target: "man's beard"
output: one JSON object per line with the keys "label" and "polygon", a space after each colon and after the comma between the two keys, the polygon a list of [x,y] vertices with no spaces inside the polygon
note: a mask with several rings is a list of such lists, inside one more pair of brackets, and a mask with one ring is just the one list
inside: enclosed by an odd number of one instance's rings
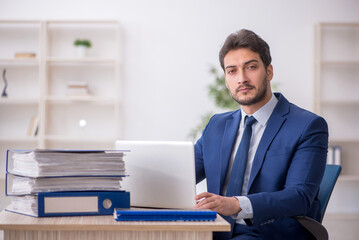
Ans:
{"label": "man's beard", "polygon": [[257,94],[252,98],[244,99],[236,99],[236,93],[238,93],[240,88],[250,88],[254,89],[255,88],[253,85],[247,84],[241,85],[236,88],[234,94],[231,93],[232,97],[235,101],[241,105],[245,106],[249,106],[257,103],[261,101],[265,98],[267,90],[268,84],[267,78],[264,78],[262,84],[259,86]]}

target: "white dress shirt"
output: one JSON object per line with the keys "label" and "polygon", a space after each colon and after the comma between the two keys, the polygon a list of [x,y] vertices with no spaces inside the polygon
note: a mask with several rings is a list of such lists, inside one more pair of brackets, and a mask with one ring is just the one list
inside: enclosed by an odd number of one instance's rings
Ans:
{"label": "white dress shirt", "polygon": [[[254,157],[268,121],[278,101],[276,97],[272,93],[272,98],[262,107],[258,110],[252,115],[257,121],[252,126],[252,136],[249,149],[248,155],[248,159],[245,173],[243,183],[242,196],[235,196],[239,201],[242,210],[236,215],[234,215],[231,217],[238,220],[235,221],[239,224],[245,224],[244,219],[248,219],[253,218],[253,209],[250,200],[246,196],[248,192],[248,186],[251,170],[253,163]],[[241,109],[241,119],[239,129],[238,129],[236,141],[231,155],[225,183],[223,189],[224,196],[227,189],[229,179],[233,164],[233,162],[243,134],[244,124],[244,120],[246,116],[250,116]]]}

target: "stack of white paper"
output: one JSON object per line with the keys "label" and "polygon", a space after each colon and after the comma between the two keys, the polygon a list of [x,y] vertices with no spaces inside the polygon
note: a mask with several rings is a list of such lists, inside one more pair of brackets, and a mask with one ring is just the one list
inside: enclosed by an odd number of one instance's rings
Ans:
{"label": "stack of white paper", "polygon": [[123,159],[124,153],[121,151],[77,151],[33,150],[35,151],[13,151],[8,153],[8,171],[13,174],[31,177],[58,176],[77,176],[86,175],[84,176],[93,175],[95,176],[100,175],[115,175],[113,176],[125,175],[125,167]]}
{"label": "stack of white paper", "polygon": [[7,177],[7,191],[8,195],[16,195],[35,194],[41,192],[71,191],[112,191],[121,190],[121,183],[122,177],[50,177],[32,178],[19,176],[8,174]]}
{"label": "stack of white paper", "polygon": [[32,216],[36,216],[38,212],[38,207],[37,196],[35,195],[26,195],[24,196],[17,196],[12,198],[12,200],[11,205],[6,208],[6,209],[11,211],[14,212],[18,212],[23,214]]}

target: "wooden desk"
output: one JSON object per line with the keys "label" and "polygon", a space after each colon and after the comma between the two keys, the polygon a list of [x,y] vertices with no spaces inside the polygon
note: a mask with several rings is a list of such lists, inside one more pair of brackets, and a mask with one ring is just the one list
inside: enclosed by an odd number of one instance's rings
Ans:
{"label": "wooden desk", "polygon": [[230,226],[219,214],[214,222],[184,222],[180,221],[174,222],[119,222],[115,221],[112,215],[102,216],[63,217],[41,218],[35,218],[9,212],[3,210],[0,214],[0,230],[4,230],[4,240],[15,239],[63,240],[74,239],[80,240],[103,239],[109,239],[113,240],[126,239],[143,239],[162,240],[173,239],[182,240],[189,239],[193,240],[212,239],[212,232],[217,231],[230,231]]}

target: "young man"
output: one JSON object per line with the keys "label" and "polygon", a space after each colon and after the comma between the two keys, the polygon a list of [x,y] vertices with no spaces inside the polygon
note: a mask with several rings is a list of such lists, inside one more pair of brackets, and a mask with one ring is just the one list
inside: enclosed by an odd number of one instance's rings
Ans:
{"label": "young man", "polygon": [[319,220],[320,216],[320,205],[317,195],[325,168],[328,142],[328,128],[324,119],[291,103],[280,93],[272,93],[270,83],[273,77],[273,68],[268,44],[252,31],[242,30],[228,36],[219,54],[220,62],[225,74],[226,85],[231,95],[240,105],[240,110],[214,115],[204,130],[202,136],[195,145],[196,163],[196,176],[197,182],[207,179],[208,192],[196,196],[197,204],[195,208],[202,209],[211,209],[223,215],[232,224],[232,231],[228,233],[219,233],[214,235],[214,239],[307,239],[308,233],[292,216],[304,215]]}

